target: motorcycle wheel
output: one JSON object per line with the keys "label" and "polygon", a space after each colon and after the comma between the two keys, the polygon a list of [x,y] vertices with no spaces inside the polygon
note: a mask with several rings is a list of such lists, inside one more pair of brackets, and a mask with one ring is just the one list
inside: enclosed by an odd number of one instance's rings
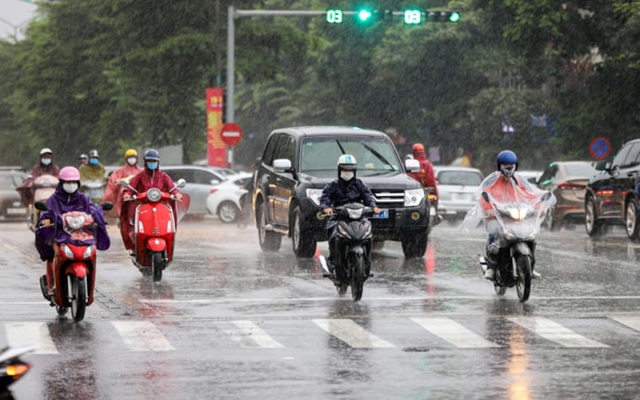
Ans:
{"label": "motorcycle wheel", "polygon": [[523,302],[527,301],[530,295],[531,285],[531,272],[530,257],[521,255],[516,258],[518,274],[516,281],[516,287],[519,300]]}
{"label": "motorcycle wheel", "polygon": [[507,291],[507,287],[498,285],[499,284],[494,284],[494,288],[496,295],[502,296],[505,295],[506,291]]}
{"label": "motorcycle wheel", "polygon": [[303,232],[302,212],[301,212],[299,207],[296,207],[293,213],[292,242],[294,254],[299,258],[312,258],[315,254],[317,245],[317,241],[307,232]]}
{"label": "motorcycle wheel", "polygon": [[71,310],[72,316],[75,322],[79,322],[83,320],[85,313],[87,303],[85,279],[83,278],[78,278],[75,276],[71,276],[71,284],[70,293],[72,297],[71,302]]}
{"label": "motorcycle wheel", "polygon": [[282,239],[282,235],[275,232],[266,230],[267,220],[266,211],[266,207],[263,202],[259,207],[257,217],[258,227],[259,243],[263,251],[278,251],[280,248]]}
{"label": "motorcycle wheel", "polygon": [[153,281],[157,282],[161,281],[164,267],[164,261],[162,255],[163,254],[159,252],[156,252],[152,253],[152,261]]}
{"label": "motorcycle wheel", "polygon": [[363,292],[363,286],[365,278],[365,265],[363,257],[356,257],[352,262],[351,290],[352,296],[353,301],[358,301],[361,299]]}

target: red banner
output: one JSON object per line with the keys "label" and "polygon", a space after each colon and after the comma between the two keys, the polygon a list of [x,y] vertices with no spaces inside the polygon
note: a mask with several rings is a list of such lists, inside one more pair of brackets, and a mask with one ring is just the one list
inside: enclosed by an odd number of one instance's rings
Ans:
{"label": "red banner", "polygon": [[207,145],[208,165],[214,166],[227,167],[226,152],[226,146],[221,137],[220,132],[223,125],[222,121],[223,105],[223,89],[215,89],[207,88],[206,95],[207,104],[206,108],[207,122]]}

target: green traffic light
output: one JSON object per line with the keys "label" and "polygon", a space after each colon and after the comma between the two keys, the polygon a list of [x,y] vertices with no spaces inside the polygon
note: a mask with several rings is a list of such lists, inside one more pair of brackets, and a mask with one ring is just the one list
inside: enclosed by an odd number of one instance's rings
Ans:
{"label": "green traffic light", "polygon": [[449,17],[450,22],[457,22],[459,21],[461,16],[460,15],[458,12],[452,12]]}
{"label": "green traffic light", "polygon": [[373,15],[371,11],[367,10],[360,10],[357,15],[358,15],[358,18],[363,22],[365,22],[369,20],[372,16]]}

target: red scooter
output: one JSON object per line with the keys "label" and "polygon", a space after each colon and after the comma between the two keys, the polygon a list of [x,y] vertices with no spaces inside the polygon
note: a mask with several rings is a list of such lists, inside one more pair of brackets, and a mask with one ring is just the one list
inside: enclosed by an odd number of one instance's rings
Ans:
{"label": "red scooter", "polygon": [[[74,321],[79,322],[83,320],[87,306],[92,304],[96,275],[96,255],[97,251],[95,243],[95,223],[92,216],[83,212],[73,211],[62,215],[63,228],[70,236],[70,242],[57,244],[53,260],[48,262],[46,275],[40,278],[40,284],[43,296],[50,301],[50,305],[55,307],[58,315],[63,316],[70,307]],[[36,201],[35,206],[39,211],[47,211],[46,203]],[[101,205],[102,210],[110,210],[114,204],[106,202]],[[78,245],[72,243],[88,243]],[[53,288],[53,294],[49,293]]]}
{"label": "red scooter", "polygon": [[[136,201],[135,215],[133,219],[133,225],[132,240],[135,246],[135,250],[131,257],[133,262],[145,276],[153,275],[153,280],[157,282],[161,280],[163,271],[172,262],[177,224],[188,210],[190,199],[188,195],[184,194],[181,201],[177,201],[176,197],[172,194],[163,192],[156,188],[152,188],[145,192],[139,193],[126,182],[122,185],[137,193],[124,202]],[[184,179],[180,179],[175,187],[171,189],[184,187],[186,183]]]}

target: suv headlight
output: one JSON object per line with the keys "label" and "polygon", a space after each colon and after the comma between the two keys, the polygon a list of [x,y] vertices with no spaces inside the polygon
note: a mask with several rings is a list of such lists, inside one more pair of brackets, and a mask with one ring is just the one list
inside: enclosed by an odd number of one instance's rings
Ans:
{"label": "suv headlight", "polygon": [[420,188],[420,189],[405,190],[404,203],[404,207],[410,207],[419,205],[420,203],[425,197],[424,189]]}
{"label": "suv headlight", "polygon": [[323,190],[324,189],[306,189],[306,196],[311,200],[318,206],[320,205],[320,200]]}

